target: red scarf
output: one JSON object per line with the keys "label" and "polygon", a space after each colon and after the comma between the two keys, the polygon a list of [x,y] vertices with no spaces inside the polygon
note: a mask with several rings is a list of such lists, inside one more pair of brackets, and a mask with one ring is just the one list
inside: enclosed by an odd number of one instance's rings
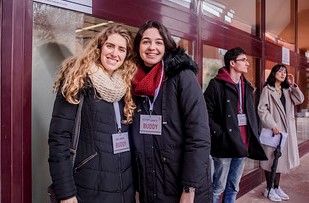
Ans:
{"label": "red scarf", "polygon": [[[141,68],[139,67],[137,71],[137,72],[132,80],[132,86],[133,94],[137,96],[154,96],[156,88],[157,88],[160,82],[161,73],[162,69],[162,63],[160,62],[154,66],[148,74]],[[163,81],[164,79],[164,74],[162,80]],[[160,89],[162,87],[162,83],[161,82],[161,86]]]}

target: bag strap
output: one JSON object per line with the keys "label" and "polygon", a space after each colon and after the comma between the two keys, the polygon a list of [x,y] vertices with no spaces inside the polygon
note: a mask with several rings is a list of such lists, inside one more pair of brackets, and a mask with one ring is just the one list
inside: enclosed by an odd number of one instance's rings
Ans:
{"label": "bag strap", "polygon": [[84,100],[84,96],[82,93],[80,96],[80,104],[79,102],[77,113],[75,118],[73,131],[72,135],[72,139],[70,153],[71,151],[73,165],[74,165],[76,154],[77,149],[78,145],[80,132],[81,118],[81,112]]}

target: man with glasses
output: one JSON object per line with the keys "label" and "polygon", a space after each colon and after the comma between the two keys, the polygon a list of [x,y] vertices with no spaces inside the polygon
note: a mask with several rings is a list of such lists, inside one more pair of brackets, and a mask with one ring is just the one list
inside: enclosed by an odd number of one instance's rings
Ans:
{"label": "man with glasses", "polygon": [[209,123],[211,135],[211,153],[214,165],[213,182],[213,203],[218,203],[223,192],[223,203],[234,203],[239,189],[239,183],[244,169],[246,157],[257,160],[268,160],[259,141],[258,134],[258,125],[255,108],[253,95],[254,89],[246,79],[243,74],[247,73],[249,64],[245,51],[240,46],[227,51],[224,57],[225,66],[219,69],[218,75],[210,81],[209,85],[204,93],[209,115]]}

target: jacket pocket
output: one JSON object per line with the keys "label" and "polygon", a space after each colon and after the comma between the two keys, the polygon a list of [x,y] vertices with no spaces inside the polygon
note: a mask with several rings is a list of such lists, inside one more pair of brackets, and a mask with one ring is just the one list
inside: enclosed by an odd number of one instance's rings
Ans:
{"label": "jacket pocket", "polygon": [[180,166],[181,162],[180,158],[179,153],[174,151],[170,151],[170,152],[161,155],[162,165],[163,163],[163,171],[164,191],[166,195],[171,195],[175,196],[180,194],[182,190],[181,185],[181,168]]}
{"label": "jacket pocket", "polygon": [[77,171],[85,165],[95,157],[99,154],[96,152],[95,153],[89,156],[77,164],[74,168],[74,172],[75,172]]}

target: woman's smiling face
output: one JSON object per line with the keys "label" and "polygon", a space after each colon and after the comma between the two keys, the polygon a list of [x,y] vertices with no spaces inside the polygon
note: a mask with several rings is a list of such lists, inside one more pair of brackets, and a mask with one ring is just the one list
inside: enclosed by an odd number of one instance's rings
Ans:
{"label": "woman's smiling face", "polygon": [[123,63],[126,57],[127,53],[127,43],[125,38],[120,35],[116,33],[115,34],[111,34],[104,43],[101,49],[101,62],[106,72],[111,76],[113,72],[119,68]]}
{"label": "woman's smiling face", "polygon": [[154,28],[150,28],[144,31],[140,44],[139,49],[140,56],[144,63],[147,67],[151,67],[155,65],[161,61],[165,53],[165,47],[163,39],[158,30],[159,29]]}

